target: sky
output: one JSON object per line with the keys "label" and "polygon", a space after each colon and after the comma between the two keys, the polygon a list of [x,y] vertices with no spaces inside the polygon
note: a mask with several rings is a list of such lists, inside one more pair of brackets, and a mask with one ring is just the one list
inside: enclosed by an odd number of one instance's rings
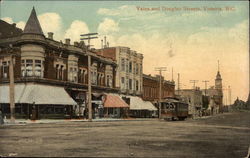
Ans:
{"label": "sky", "polygon": [[0,18],[5,21],[11,23],[16,23],[18,27],[23,29],[33,7],[35,8],[45,36],[47,36],[47,32],[54,32],[54,39],[64,41],[65,38],[70,38],[72,42],[79,41],[80,34],[92,32],[97,32],[99,38],[90,42],[97,49],[101,47],[101,40],[106,36],[110,46],[126,46],[144,55],[143,68],[143,73],[154,75],[158,73],[154,67],[167,67],[167,71],[163,72],[165,79],[171,80],[173,71],[173,79],[177,82],[177,74],[180,73],[180,82],[181,88],[185,89],[192,88],[191,80],[198,80],[197,86],[204,90],[205,85],[203,80],[209,80],[208,87],[214,86],[214,80],[218,70],[218,59],[220,64],[219,69],[223,80],[224,96],[224,103],[229,103],[228,86],[231,86],[232,102],[238,97],[243,100],[247,99],[249,91],[249,1],[243,1],[175,1],[85,1],[15,1],[2,1],[0,4]]}

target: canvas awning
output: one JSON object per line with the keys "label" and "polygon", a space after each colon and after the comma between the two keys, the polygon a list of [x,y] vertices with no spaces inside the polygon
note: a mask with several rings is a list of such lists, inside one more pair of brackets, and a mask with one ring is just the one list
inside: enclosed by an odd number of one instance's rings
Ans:
{"label": "canvas awning", "polygon": [[104,107],[107,108],[129,108],[129,105],[118,96],[120,95],[112,94],[105,94]]}
{"label": "canvas awning", "polygon": [[130,110],[146,110],[153,111],[157,111],[157,109],[151,102],[147,101],[143,101],[140,97],[130,96],[129,95],[130,101]]}
{"label": "canvas awning", "polygon": [[[14,93],[15,95],[15,103],[23,103],[34,104],[32,103],[39,104],[48,104],[67,105],[75,105],[77,104],[69,95],[65,90],[63,87],[52,86],[36,84],[16,84]],[[1,85],[0,88],[0,103],[9,103],[9,85]]]}

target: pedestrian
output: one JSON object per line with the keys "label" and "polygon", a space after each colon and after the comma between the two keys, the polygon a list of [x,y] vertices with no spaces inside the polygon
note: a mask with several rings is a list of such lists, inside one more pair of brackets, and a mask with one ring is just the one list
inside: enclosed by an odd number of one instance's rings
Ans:
{"label": "pedestrian", "polygon": [[4,118],[1,108],[0,109],[0,125],[4,124]]}

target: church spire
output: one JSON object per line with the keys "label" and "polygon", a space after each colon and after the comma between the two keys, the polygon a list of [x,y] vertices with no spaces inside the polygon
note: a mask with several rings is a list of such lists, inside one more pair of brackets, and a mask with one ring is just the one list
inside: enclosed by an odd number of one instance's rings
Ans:
{"label": "church spire", "polygon": [[31,12],[30,16],[25,26],[23,34],[24,33],[38,34],[43,35],[43,32],[38,19],[36,13],[34,6]]}
{"label": "church spire", "polygon": [[219,68],[220,65],[219,64],[219,59],[218,62],[218,73],[219,71],[220,66]]}
{"label": "church spire", "polygon": [[221,80],[220,70],[219,59],[218,62],[218,69],[216,77],[217,80]]}

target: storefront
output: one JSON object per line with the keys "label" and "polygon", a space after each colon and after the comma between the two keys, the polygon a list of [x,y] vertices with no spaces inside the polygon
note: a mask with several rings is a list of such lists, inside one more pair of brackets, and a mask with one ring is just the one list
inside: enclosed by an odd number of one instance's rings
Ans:
{"label": "storefront", "polygon": [[[30,84],[16,84],[14,93],[15,97],[15,106],[16,116],[22,118],[32,119],[49,118],[57,118],[64,117],[71,118],[73,114],[73,106],[77,104],[68,94],[63,87],[28,83]],[[9,98],[9,85],[0,85],[0,101],[1,107],[5,116],[9,117],[10,113]]]}
{"label": "storefront", "polygon": [[143,101],[140,97],[132,96],[130,96],[126,97],[130,99],[129,103],[130,102],[129,114],[131,117],[148,118],[154,117],[153,116],[157,111],[157,109],[151,102],[147,101]]}
{"label": "storefront", "polygon": [[123,101],[119,95],[110,93],[111,94],[105,94],[103,98],[104,106],[104,115],[105,117],[118,118],[125,118],[129,115],[127,113],[128,111],[129,105],[124,101]]}

